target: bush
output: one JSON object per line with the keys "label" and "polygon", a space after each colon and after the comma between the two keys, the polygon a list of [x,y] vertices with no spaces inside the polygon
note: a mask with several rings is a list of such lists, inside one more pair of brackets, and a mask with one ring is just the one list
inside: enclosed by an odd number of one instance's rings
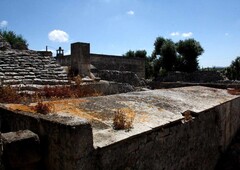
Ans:
{"label": "bush", "polygon": [[130,109],[126,108],[122,108],[124,109],[120,109],[116,111],[113,119],[113,128],[116,130],[130,130],[133,126],[133,121],[135,117],[135,112]]}
{"label": "bush", "polygon": [[14,32],[12,31],[0,30],[0,35],[10,44],[13,49],[23,50],[27,50],[28,48],[28,44],[26,40],[21,36],[23,35],[18,35]]}
{"label": "bush", "polygon": [[19,93],[18,93],[16,89],[15,89],[10,86],[3,86],[1,87],[0,88],[0,103],[18,103],[20,102],[22,98]]}
{"label": "bush", "polygon": [[36,106],[32,107],[34,108],[32,109],[38,113],[46,115],[46,114],[50,113],[52,109],[51,105],[47,103],[45,104],[42,102],[38,102]]}

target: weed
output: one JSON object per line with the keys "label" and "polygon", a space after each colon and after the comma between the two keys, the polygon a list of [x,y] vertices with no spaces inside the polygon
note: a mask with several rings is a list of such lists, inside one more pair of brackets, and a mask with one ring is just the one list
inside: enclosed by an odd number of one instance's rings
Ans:
{"label": "weed", "polygon": [[36,106],[33,106],[33,110],[37,112],[38,113],[46,115],[47,114],[51,112],[52,108],[50,104],[48,103],[46,103],[46,104],[42,102],[38,102]]}
{"label": "weed", "polygon": [[132,110],[128,108],[123,108],[121,109],[120,109],[116,111],[115,110],[115,114],[113,120],[113,128],[116,130],[127,130],[127,131],[131,129],[133,126],[133,121],[135,117],[135,112]]}
{"label": "weed", "polygon": [[12,86],[4,86],[0,87],[0,95],[1,93],[0,99],[0,103],[18,103],[20,102],[22,97],[21,96],[17,91],[16,89],[11,87]]}

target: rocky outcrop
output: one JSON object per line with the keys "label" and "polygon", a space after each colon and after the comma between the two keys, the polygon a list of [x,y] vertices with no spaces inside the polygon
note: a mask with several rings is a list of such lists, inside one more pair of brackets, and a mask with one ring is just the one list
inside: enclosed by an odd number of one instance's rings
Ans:
{"label": "rocky outcrop", "polygon": [[37,53],[38,52],[27,50],[22,51],[18,50],[14,50],[7,48],[4,50],[0,50],[0,81],[1,85],[10,85],[15,87],[19,87],[20,90],[34,90],[42,87],[46,85],[65,85],[69,83],[66,71],[61,66],[57,64],[54,57],[48,56],[42,56]]}

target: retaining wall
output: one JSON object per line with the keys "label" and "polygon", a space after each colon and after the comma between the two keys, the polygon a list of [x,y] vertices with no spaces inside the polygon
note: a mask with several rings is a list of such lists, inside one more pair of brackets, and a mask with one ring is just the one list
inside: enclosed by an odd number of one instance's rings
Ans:
{"label": "retaining wall", "polygon": [[155,170],[164,169],[214,169],[220,154],[224,152],[236,133],[240,126],[240,98],[237,97],[218,105],[214,105],[208,109],[194,115],[194,119],[184,123],[184,118],[156,127],[151,130],[136,134],[114,143],[101,147],[93,148],[93,138],[92,127],[86,120],[74,117],[51,115],[31,114],[6,110],[3,105],[0,109],[1,132],[15,131],[28,129],[39,135],[42,152],[44,169],[58,170],[65,169],[71,170],[84,169],[157,169]]}
{"label": "retaining wall", "polygon": [[151,131],[106,147],[98,149],[98,161],[99,169],[153,169],[157,170],[178,169],[207,169],[209,170],[214,169],[221,153],[223,153],[229,144],[239,128],[240,124],[240,97],[230,102],[228,102],[216,107],[202,112],[192,121],[182,124],[181,120],[172,123],[162,127],[159,127]]}

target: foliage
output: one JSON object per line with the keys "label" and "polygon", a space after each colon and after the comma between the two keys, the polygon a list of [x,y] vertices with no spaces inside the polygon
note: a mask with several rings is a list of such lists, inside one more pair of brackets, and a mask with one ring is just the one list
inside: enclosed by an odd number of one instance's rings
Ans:
{"label": "foliage", "polygon": [[51,112],[51,105],[48,103],[38,102],[36,106],[32,107],[34,108],[32,109],[38,113],[46,115],[47,114]]}
{"label": "foliage", "polygon": [[0,87],[0,103],[19,103],[21,101],[21,97],[19,93],[16,92],[18,91],[10,86],[2,86],[4,87]]}
{"label": "foliage", "polygon": [[154,49],[152,54],[152,58],[154,61],[157,57],[157,55],[161,55],[162,53],[161,54],[161,49],[166,40],[164,39],[166,38],[161,37],[157,37],[154,43]]}
{"label": "foliage", "polygon": [[133,58],[135,57],[135,52],[131,50],[127,51],[129,52],[125,52],[127,53],[123,55],[124,57]]}
{"label": "foliage", "polygon": [[204,51],[200,44],[200,43],[193,39],[189,39],[185,40],[180,40],[177,44],[176,42],[176,47],[177,51],[181,56],[180,55],[182,62],[181,60],[182,64],[181,69],[183,69],[179,71],[189,72],[193,72],[199,69],[198,56],[202,54]]}
{"label": "foliage", "polygon": [[28,49],[28,44],[26,40],[21,36],[23,35],[17,35],[15,32],[11,31],[4,30],[0,30],[0,35],[10,44],[13,49],[26,50]]}
{"label": "foliage", "polygon": [[177,58],[175,45],[173,41],[168,39],[167,41],[166,39],[161,48],[161,63],[162,69],[163,69],[167,71],[173,71],[176,64],[176,62]]}
{"label": "foliage", "polygon": [[87,86],[59,86],[49,87],[47,86],[42,89],[40,89],[34,93],[32,94],[22,93],[20,94],[17,90],[17,89],[10,86],[3,86],[5,87],[0,87],[0,94],[1,92],[0,99],[0,103],[25,103],[37,102],[45,100],[51,100],[69,98],[76,98],[92,96],[98,96],[102,94],[98,92],[94,89]]}
{"label": "foliage", "polygon": [[233,61],[232,61],[231,65],[226,69],[225,73],[228,79],[233,80],[240,80],[240,57],[238,57]]}
{"label": "foliage", "polygon": [[144,50],[138,50],[134,51],[130,50],[123,55],[124,57],[133,58],[142,58],[146,59],[147,57],[147,52]]}
{"label": "foliage", "polygon": [[151,78],[153,74],[153,64],[151,58],[148,57],[147,54],[146,50],[138,50],[134,51],[130,50],[123,55],[124,57],[133,58],[141,58],[145,59],[146,63],[145,61],[145,77],[147,78]]}
{"label": "foliage", "polygon": [[133,126],[133,121],[135,117],[135,112],[130,109],[126,108],[122,108],[122,109],[117,110],[115,113],[113,120],[113,128],[116,130],[130,130]]}

